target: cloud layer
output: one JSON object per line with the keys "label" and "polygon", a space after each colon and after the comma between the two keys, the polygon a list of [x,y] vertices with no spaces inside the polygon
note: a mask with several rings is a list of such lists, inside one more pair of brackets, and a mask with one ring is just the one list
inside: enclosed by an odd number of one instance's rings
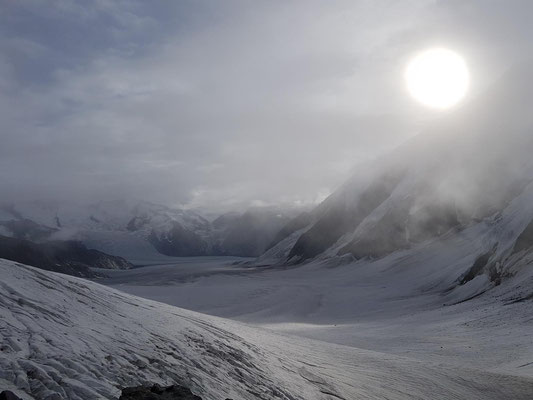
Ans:
{"label": "cloud layer", "polygon": [[446,45],[464,54],[472,70],[474,96],[510,66],[532,57],[528,38],[533,37],[533,29],[527,18],[533,11],[530,1],[368,1],[302,2],[190,1],[168,2],[104,1],[5,1],[0,16],[0,178],[3,200],[46,198],[104,199],[130,196],[169,204],[225,210],[253,204],[301,204],[317,202],[345,180],[358,164],[379,155],[413,135],[437,115],[418,106],[407,97],[402,80],[403,65],[414,51],[436,45]]}

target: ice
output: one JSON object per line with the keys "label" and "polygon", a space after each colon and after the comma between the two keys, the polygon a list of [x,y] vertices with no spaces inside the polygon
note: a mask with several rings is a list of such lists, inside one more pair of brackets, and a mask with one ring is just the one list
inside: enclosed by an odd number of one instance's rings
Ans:
{"label": "ice", "polygon": [[[0,261],[1,284],[0,299],[1,367],[0,386],[15,389],[26,398],[42,399],[56,392],[61,398],[80,399],[112,398],[117,396],[121,387],[151,382],[166,384],[177,382],[189,387],[197,394],[208,399],[222,399],[228,397],[239,399],[273,398],[298,399],[384,399],[453,399],[527,399],[531,397],[533,381],[531,377],[448,364],[441,360],[407,357],[278,333],[271,330],[190,311],[136,297],[84,280],[39,270],[11,262]],[[502,344],[502,338],[495,337],[494,348]],[[530,331],[530,326],[524,325],[522,333]],[[522,307],[518,302],[512,308]],[[445,319],[442,326],[451,322]]]}

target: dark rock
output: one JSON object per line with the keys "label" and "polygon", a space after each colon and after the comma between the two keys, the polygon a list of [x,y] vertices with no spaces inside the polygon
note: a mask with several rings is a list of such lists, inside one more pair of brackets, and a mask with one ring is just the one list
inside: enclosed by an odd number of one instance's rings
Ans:
{"label": "dark rock", "polygon": [[220,255],[242,256],[251,257],[259,256],[269,247],[277,242],[276,236],[285,225],[290,221],[288,217],[276,209],[251,209],[242,214],[229,213],[221,216],[212,222],[217,233],[218,239],[218,246],[213,249],[214,252]]}
{"label": "dark rock", "polygon": [[148,217],[144,216],[134,216],[128,223],[126,227],[128,231],[132,232],[136,231],[140,229],[150,221]]}
{"label": "dark rock", "polygon": [[202,400],[201,397],[194,395],[188,388],[178,385],[174,385],[166,387],[162,387],[156,384],[152,386],[140,386],[124,388],[120,397],[119,400]]}
{"label": "dark rock", "polygon": [[513,253],[516,253],[525,250],[531,249],[533,246],[533,219],[518,237],[514,245],[513,249]]}
{"label": "dark rock", "polygon": [[335,196],[329,198],[314,211],[319,217],[310,229],[301,235],[290,252],[289,259],[295,257],[301,261],[313,258],[326,250],[345,234],[352,231],[373,211],[388,198],[403,176],[401,170],[397,172],[383,175],[379,180],[373,183],[360,194],[355,202],[347,193],[340,192]]}
{"label": "dark rock", "polygon": [[50,242],[43,243],[61,263],[76,263],[85,265],[96,268],[111,269],[129,269],[133,267],[133,265],[123,258],[118,256],[110,255],[94,249],[88,249],[83,243],[76,241],[52,241]]}
{"label": "dark rock", "polygon": [[171,229],[163,233],[157,233],[152,231],[149,237],[149,241],[156,249],[159,253],[169,256],[201,256],[208,255],[208,247],[206,242],[197,234],[184,228],[178,222],[173,222]]}
{"label": "dark rock", "polygon": [[22,399],[15,395],[13,392],[9,391],[5,390],[7,391],[2,391],[0,394],[0,400],[22,400]]}
{"label": "dark rock", "polygon": [[493,255],[496,249],[495,245],[491,250],[485,253],[478,256],[471,267],[467,270],[465,274],[460,278],[459,283],[463,285],[472,280],[479,275],[481,275],[486,269],[490,259]]}
{"label": "dark rock", "polygon": [[297,231],[304,228],[309,225],[312,221],[312,214],[308,212],[303,212],[296,217],[292,219],[276,234],[274,238],[266,248],[266,250],[270,249],[283,240]]}
{"label": "dark rock", "polygon": [[454,207],[434,201],[430,204],[422,206],[415,212],[411,212],[415,205],[413,198],[409,198],[397,203],[396,207],[390,209],[372,226],[366,229],[364,237],[353,241],[340,250],[339,254],[351,253],[357,259],[366,257],[379,258],[387,255],[395,251],[404,249],[414,244],[438,237],[452,230],[459,230],[461,227],[457,211]]}
{"label": "dark rock", "polygon": [[84,245],[79,242],[73,241],[56,241],[40,243],[36,243],[26,240],[2,236],[0,234],[0,257],[9,260],[25,264],[50,271],[59,272],[80,277],[93,278],[99,276],[89,268],[91,267],[117,269],[124,269],[131,268],[132,265],[121,257],[112,256],[93,249],[87,249]]}

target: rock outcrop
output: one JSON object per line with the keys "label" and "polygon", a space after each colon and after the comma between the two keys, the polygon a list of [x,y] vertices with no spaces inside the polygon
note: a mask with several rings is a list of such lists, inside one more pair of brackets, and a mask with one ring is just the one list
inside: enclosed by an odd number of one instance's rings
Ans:
{"label": "rock outcrop", "polygon": [[58,272],[80,277],[93,278],[98,275],[89,268],[91,267],[111,269],[127,269],[133,267],[130,263],[121,257],[113,256],[104,253],[93,249],[89,249],[80,242],[72,241],[55,241],[40,243],[36,243],[26,240],[3,236],[0,235],[0,257],[9,260],[14,261],[50,271]]}
{"label": "rock outcrop", "polygon": [[124,388],[120,397],[119,400],[202,400],[201,397],[194,395],[188,388],[178,385],[173,385],[166,387],[162,387],[156,384],[149,386],[140,386]]}
{"label": "rock outcrop", "polygon": [[7,390],[5,391],[0,392],[0,400],[23,400],[16,395],[12,392]]}

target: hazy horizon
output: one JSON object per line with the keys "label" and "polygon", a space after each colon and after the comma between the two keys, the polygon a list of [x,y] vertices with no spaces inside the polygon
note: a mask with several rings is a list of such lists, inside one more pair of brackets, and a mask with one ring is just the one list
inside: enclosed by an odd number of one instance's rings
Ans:
{"label": "hazy horizon", "polygon": [[261,205],[310,205],[318,203],[345,181],[356,166],[383,154],[425,129],[434,119],[454,119],[454,109],[444,114],[421,107],[408,96],[402,78],[406,62],[418,51],[432,46],[447,46],[463,54],[473,76],[467,102],[484,92],[508,69],[533,58],[528,39],[533,33],[527,17],[533,5],[526,1],[476,3],[472,1],[343,2],[270,3],[226,2],[96,2],[89,7],[71,1],[33,2],[5,2],[0,18],[0,97],[2,125],[0,183],[4,186],[3,201],[50,199],[94,201],[132,197],[164,204],[221,212]]}

